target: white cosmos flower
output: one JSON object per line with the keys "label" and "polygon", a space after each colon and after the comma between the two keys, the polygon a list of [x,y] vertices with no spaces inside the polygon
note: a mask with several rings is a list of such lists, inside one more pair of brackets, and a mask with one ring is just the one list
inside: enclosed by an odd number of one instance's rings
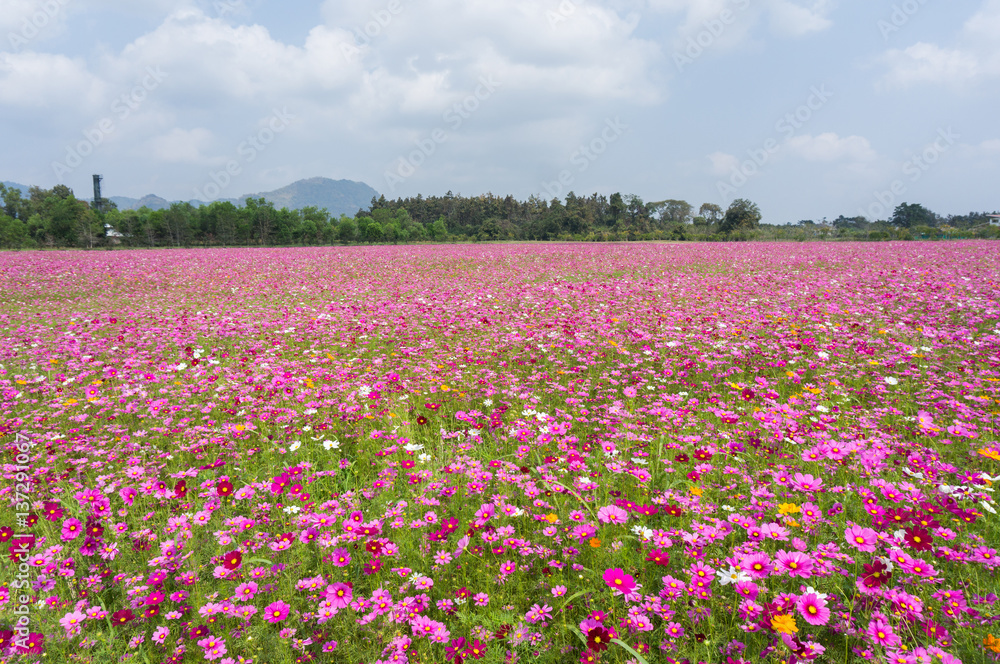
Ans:
{"label": "white cosmos flower", "polygon": [[889,385],[894,386],[898,384],[898,379],[894,377],[890,376],[888,376],[884,378],[885,383]]}
{"label": "white cosmos flower", "polygon": [[426,453],[422,453],[417,457],[419,461],[424,462],[430,461],[432,459],[431,455],[430,455]]}
{"label": "white cosmos flower", "polygon": [[295,440],[289,447],[289,451],[294,451],[300,448],[302,444],[301,441]]}
{"label": "white cosmos flower", "polygon": [[750,576],[746,571],[738,570],[734,567],[731,566],[726,570],[719,569],[716,573],[720,581],[723,586],[735,583],[750,581]]}
{"label": "white cosmos flower", "polygon": [[340,445],[339,441],[335,440],[328,440],[323,441],[323,447],[327,450],[339,449]]}

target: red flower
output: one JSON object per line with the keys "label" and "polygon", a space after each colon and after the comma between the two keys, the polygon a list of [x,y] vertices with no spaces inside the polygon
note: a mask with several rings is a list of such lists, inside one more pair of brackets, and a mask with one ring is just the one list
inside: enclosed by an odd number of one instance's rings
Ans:
{"label": "red flower", "polygon": [[63,516],[64,512],[59,503],[55,502],[45,502],[44,509],[46,519],[50,521],[57,521]]}
{"label": "red flower", "polygon": [[122,625],[132,621],[135,617],[130,609],[123,609],[112,614],[112,622],[118,625]]}
{"label": "red flower", "polygon": [[480,659],[485,655],[486,649],[486,644],[474,639],[471,644],[463,652],[464,655],[470,656],[474,659]]}
{"label": "red flower", "polygon": [[216,491],[218,496],[224,497],[229,495],[233,492],[233,487],[232,483],[227,480],[221,480],[216,486]]}
{"label": "red flower", "polygon": [[612,635],[602,627],[595,627],[588,631],[587,638],[587,645],[589,649],[595,652],[600,652],[608,648],[612,638]]}
{"label": "red flower", "polygon": [[652,562],[659,565],[665,566],[669,564],[669,556],[661,548],[655,548],[647,554],[646,561]]}
{"label": "red flower", "polygon": [[242,556],[241,551],[235,550],[225,554],[223,561],[223,565],[227,570],[238,570],[242,563]]}
{"label": "red flower", "polygon": [[929,550],[933,541],[933,537],[928,530],[920,526],[912,526],[904,530],[905,533],[904,540],[909,547],[917,551],[922,551]]}

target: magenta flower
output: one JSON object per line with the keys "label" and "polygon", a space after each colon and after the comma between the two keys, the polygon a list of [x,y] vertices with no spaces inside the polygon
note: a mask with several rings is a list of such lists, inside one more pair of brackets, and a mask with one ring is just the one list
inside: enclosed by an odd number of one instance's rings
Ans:
{"label": "magenta flower", "polygon": [[83,531],[83,524],[78,519],[71,517],[68,518],[62,523],[60,536],[63,541],[71,541],[80,535]]}
{"label": "magenta flower", "polygon": [[340,609],[345,608],[349,605],[353,597],[353,592],[351,587],[347,584],[338,582],[329,585],[326,590],[325,596],[334,608]]}
{"label": "magenta flower", "polygon": [[831,613],[826,604],[825,600],[815,593],[810,593],[799,597],[796,606],[806,622],[812,625],[817,626],[825,625],[829,620]]}
{"label": "magenta flower", "polygon": [[881,616],[877,614],[870,623],[866,633],[874,643],[880,646],[892,648],[900,644],[901,640],[899,636],[895,634],[890,624]]}
{"label": "magenta flower", "polygon": [[605,571],[602,578],[607,585],[615,591],[624,594],[629,594],[635,589],[636,585],[634,578],[630,575],[626,574],[622,568],[613,568]]}
{"label": "magenta flower", "polygon": [[268,605],[264,610],[264,616],[268,623],[275,623],[283,621],[288,615],[290,610],[290,606],[279,600]]}
{"label": "magenta flower", "polygon": [[807,555],[798,551],[790,552],[781,550],[776,553],[774,564],[776,571],[780,573],[786,573],[793,577],[797,577],[808,578],[811,574],[813,567],[813,560]]}

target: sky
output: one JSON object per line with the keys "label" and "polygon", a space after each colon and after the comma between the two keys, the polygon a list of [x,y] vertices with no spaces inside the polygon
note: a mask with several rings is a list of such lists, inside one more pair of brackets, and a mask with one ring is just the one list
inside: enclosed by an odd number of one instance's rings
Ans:
{"label": "sky", "polygon": [[269,2],[265,0],[0,0],[0,179],[47,187],[66,183],[81,197],[91,197],[91,174],[104,175],[104,196],[159,195],[171,200],[234,198],[317,176],[363,181],[389,198],[443,194],[559,197],[620,192],[651,201],[675,199],[726,206],[739,197],[757,202],[766,224],[859,215],[884,220],[900,202],[919,203],[942,215],[1000,209],[1000,0],[378,0]]}

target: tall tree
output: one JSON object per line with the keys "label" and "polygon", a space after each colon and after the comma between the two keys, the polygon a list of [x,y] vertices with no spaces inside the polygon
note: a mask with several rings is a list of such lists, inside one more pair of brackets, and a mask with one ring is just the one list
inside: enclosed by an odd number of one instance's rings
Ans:
{"label": "tall tree", "polygon": [[911,228],[917,226],[936,226],[938,216],[920,204],[909,204],[904,202],[896,207],[890,220],[890,223],[901,228]]}
{"label": "tall tree", "polygon": [[756,204],[746,199],[735,199],[727,210],[721,224],[720,229],[723,233],[730,233],[740,231],[748,231],[757,228],[761,219],[761,212]]}

